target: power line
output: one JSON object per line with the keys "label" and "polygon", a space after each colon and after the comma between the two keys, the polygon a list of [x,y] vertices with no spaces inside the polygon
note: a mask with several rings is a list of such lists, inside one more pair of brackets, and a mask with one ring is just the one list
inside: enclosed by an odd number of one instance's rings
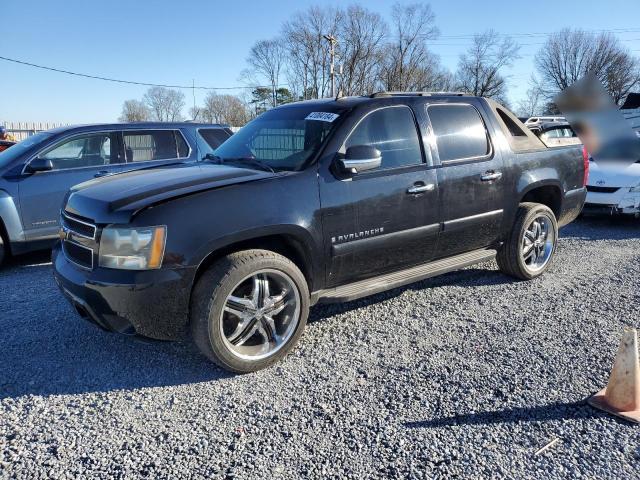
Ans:
{"label": "power line", "polygon": [[[529,37],[550,36],[559,32],[519,32],[517,33],[497,33],[498,36],[519,37]],[[631,29],[628,28],[624,29],[605,29],[583,30],[587,33],[636,33],[640,31],[639,29]],[[473,39],[476,34],[457,34],[453,35],[442,35],[437,38],[445,39]]]}
{"label": "power line", "polygon": [[[173,89],[224,90],[251,89],[262,88],[269,88],[271,87],[255,86],[218,87],[213,87],[189,85],[179,85],[161,84],[118,79],[100,76],[74,72],[58,68],[50,67],[36,64],[16,59],[0,56],[0,60],[2,60],[14,63],[41,69],[80,77],[112,82],[126,84],[154,87],[175,88]],[[282,84],[277,87],[288,86],[288,84]]]}
{"label": "power line", "polygon": [[[464,46],[471,45],[471,43],[440,43],[436,40],[428,43],[428,45],[435,46]],[[546,42],[537,42],[533,43],[518,43],[519,46],[536,46],[545,45]],[[631,42],[640,40],[640,38],[633,38],[631,39],[619,39],[619,41],[624,42]]]}

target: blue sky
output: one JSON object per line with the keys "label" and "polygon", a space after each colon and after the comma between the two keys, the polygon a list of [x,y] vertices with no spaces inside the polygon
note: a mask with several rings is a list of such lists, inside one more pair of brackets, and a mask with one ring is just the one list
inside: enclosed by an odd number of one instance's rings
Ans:
{"label": "blue sky", "polygon": [[[61,1],[31,0],[27,2],[2,2],[0,55],[25,61],[84,73],[152,83],[191,84],[214,86],[237,86],[248,50],[255,41],[277,35],[281,25],[292,13],[309,5],[335,5],[339,3],[306,0],[256,1],[241,0],[229,1],[133,1],[111,0],[107,2],[68,0]],[[633,29],[618,36],[635,55],[640,55],[640,3],[636,0],[599,2],[564,0],[528,2],[498,1],[448,0],[431,2],[442,37],[433,42],[432,49],[447,67],[455,68],[458,55],[468,47],[469,40],[445,38],[449,36],[473,34],[492,27],[503,34],[541,33],[550,32],[566,27],[578,27],[589,30]],[[117,120],[124,100],[143,97],[146,87],[110,83],[44,71],[0,61],[0,120],[15,121],[107,122]],[[533,56],[544,40],[543,36],[517,37],[522,45],[521,58],[506,73],[510,74],[510,100],[515,104],[525,92],[533,66]],[[368,0],[360,3],[388,18],[393,1]],[[196,101],[200,103],[206,92],[196,92]],[[188,105],[192,104],[191,91],[186,91]]]}

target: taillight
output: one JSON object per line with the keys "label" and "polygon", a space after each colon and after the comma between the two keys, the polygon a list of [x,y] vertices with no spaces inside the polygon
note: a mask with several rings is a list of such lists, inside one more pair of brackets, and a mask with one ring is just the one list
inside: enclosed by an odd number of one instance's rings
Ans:
{"label": "taillight", "polygon": [[586,146],[583,146],[582,152],[584,168],[584,171],[583,186],[586,186],[588,182],[589,172],[589,154],[588,154]]}

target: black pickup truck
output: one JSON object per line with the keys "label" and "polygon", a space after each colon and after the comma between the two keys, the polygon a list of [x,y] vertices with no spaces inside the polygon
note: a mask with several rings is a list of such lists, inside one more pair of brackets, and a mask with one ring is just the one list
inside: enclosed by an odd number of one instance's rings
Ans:
{"label": "black pickup truck", "polygon": [[189,332],[203,353],[226,369],[242,373],[260,369],[283,357],[296,343],[306,324],[309,307],[318,302],[344,302],[495,258],[502,272],[522,280],[537,277],[547,269],[555,251],[559,228],[579,215],[584,202],[588,163],[579,147],[548,148],[506,109],[490,100],[456,94],[380,93],[369,96],[307,101],[275,108],[258,117],[197,164],[128,172],[83,183],[70,190],[61,213],[61,240],[54,249],[53,260],[58,285],[82,316],[107,330],[171,340]]}

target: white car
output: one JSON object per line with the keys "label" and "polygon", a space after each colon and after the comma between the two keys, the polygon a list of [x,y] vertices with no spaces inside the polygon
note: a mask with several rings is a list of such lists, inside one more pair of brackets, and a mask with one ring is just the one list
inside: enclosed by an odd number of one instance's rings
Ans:
{"label": "white car", "polygon": [[589,176],[587,187],[587,194],[584,212],[633,215],[637,218],[640,217],[640,160],[628,166],[615,168],[611,167],[602,168],[594,161],[590,161]]}

